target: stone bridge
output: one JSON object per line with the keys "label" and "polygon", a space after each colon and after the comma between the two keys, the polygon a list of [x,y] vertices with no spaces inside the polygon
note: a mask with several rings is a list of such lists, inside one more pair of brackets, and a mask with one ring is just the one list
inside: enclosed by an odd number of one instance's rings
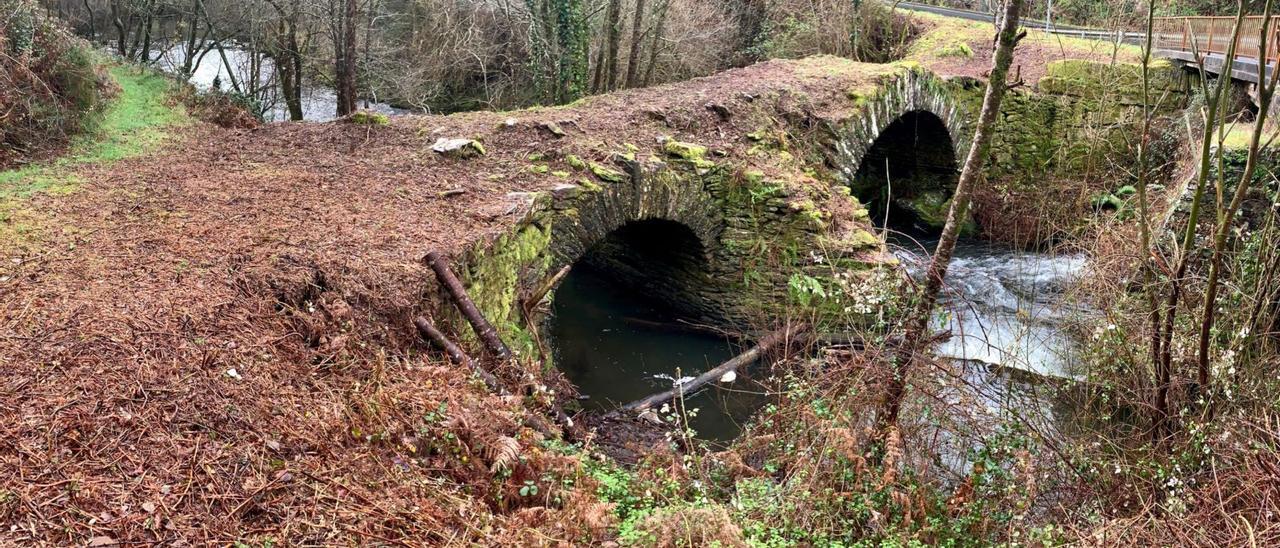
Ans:
{"label": "stone bridge", "polygon": [[[563,179],[549,190],[513,195],[515,207],[527,213],[511,231],[475,247],[469,258],[469,282],[486,312],[512,331],[523,330],[519,302],[567,264],[604,269],[622,284],[650,294],[687,318],[746,327],[786,311],[857,315],[866,310],[859,301],[884,289],[868,286],[875,267],[894,262],[875,233],[870,219],[903,206],[920,219],[936,218],[972,136],[966,121],[972,117],[952,96],[961,88],[911,64],[872,65],[821,56],[799,61],[771,62],[673,86],[594,98],[557,114],[558,121],[540,122],[552,145],[529,156],[529,169]],[[590,137],[600,120],[585,120],[586,115],[605,117],[623,135],[608,140]]]}

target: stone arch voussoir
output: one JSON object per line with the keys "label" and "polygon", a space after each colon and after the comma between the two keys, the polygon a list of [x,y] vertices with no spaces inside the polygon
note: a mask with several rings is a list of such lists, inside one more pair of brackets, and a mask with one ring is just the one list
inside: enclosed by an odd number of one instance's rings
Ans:
{"label": "stone arch voussoir", "polygon": [[962,165],[971,143],[972,133],[964,111],[956,104],[947,88],[947,84],[934,74],[920,69],[904,69],[885,81],[867,101],[858,114],[835,124],[832,130],[835,134],[833,162],[840,176],[846,183],[852,181],[860,166],[864,157],[884,130],[905,114],[915,111],[929,112],[941,120],[951,138],[957,165]]}

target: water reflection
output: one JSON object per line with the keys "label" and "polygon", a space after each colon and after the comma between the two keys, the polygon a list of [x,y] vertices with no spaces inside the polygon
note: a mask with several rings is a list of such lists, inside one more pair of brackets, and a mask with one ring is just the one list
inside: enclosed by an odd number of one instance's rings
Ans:
{"label": "water reflection", "polygon": [[[739,352],[737,346],[721,338],[704,334],[654,328],[646,322],[671,322],[673,318],[654,307],[652,302],[583,265],[574,268],[557,290],[549,325],[555,363],[589,399],[583,403],[587,408],[607,411],[629,402],[670,388],[676,376],[693,377],[721,363]],[[734,382],[712,386],[686,399],[686,409],[699,409],[688,424],[704,439],[729,440],[740,432],[741,423],[765,400],[759,389],[743,374]]]}

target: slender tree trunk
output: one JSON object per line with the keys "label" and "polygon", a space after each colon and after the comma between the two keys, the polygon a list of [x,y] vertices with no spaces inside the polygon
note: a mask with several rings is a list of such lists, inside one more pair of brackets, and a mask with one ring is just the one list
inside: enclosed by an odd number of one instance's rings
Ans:
{"label": "slender tree trunk", "polygon": [[[1252,182],[1253,175],[1256,170],[1259,151],[1266,118],[1276,86],[1276,77],[1280,75],[1280,70],[1273,72],[1268,80],[1265,63],[1258,63],[1258,87],[1259,109],[1250,138],[1245,167],[1227,209],[1219,214],[1213,242],[1213,249],[1205,292],[1199,336],[1198,359],[1198,380],[1202,390],[1207,390],[1211,381],[1209,356],[1211,332],[1214,324],[1217,292],[1227,235],[1233,225],[1234,218]],[[1261,25],[1259,47],[1261,51],[1268,51],[1272,4],[1272,0],[1266,0]],[[1219,178],[1226,177],[1220,167]],[[1244,7],[1242,2],[1238,8],[1243,12]],[[1219,158],[1223,153],[1219,150]]]}
{"label": "slender tree trunk", "polygon": [[150,4],[143,24],[143,34],[141,50],[139,54],[139,58],[142,64],[149,64],[151,61],[151,54],[152,36],[154,21],[155,3]]}
{"label": "slender tree trunk", "polygon": [[189,75],[193,73],[198,52],[197,41],[200,15],[201,11],[201,0],[193,0],[188,29],[182,68],[183,74]]}
{"label": "slender tree trunk", "polygon": [[[1205,126],[1202,133],[1200,165],[1193,198],[1186,225],[1178,250],[1175,267],[1163,312],[1163,323],[1160,336],[1161,362],[1159,366],[1160,384],[1168,386],[1172,381],[1172,340],[1176,325],[1177,311],[1195,238],[1212,158],[1212,141],[1214,132],[1217,128],[1227,90],[1231,84],[1231,78],[1219,78],[1210,94],[1208,79],[1202,58],[1199,63],[1200,86],[1203,95],[1208,98],[1203,114]],[[1234,68],[1235,53],[1244,13],[1242,8],[1237,14],[1227,51],[1223,74],[1231,74]]]}
{"label": "slender tree trunk", "polygon": [[89,25],[89,40],[92,42],[96,42],[97,36],[96,28],[95,13],[89,0],[83,0],[83,6],[87,13],[87,17]]}
{"label": "slender tree trunk", "polygon": [[1150,66],[1152,54],[1154,22],[1155,0],[1149,0],[1146,24],[1146,37],[1141,68],[1143,107],[1142,131],[1139,140],[1137,185],[1139,204],[1140,253],[1140,269],[1143,277],[1144,291],[1149,309],[1148,320],[1150,324],[1150,356],[1153,373],[1153,384],[1155,388],[1154,403],[1155,409],[1152,432],[1155,439],[1161,439],[1168,413],[1168,386],[1165,373],[1160,366],[1160,307],[1154,284],[1154,266],[1152,262],[1151,237],[1148,196],[1150,132],[1153,112],[1150,106]]}
{"label": "slender tree trunk", "polygon": [[646,0],[636,0],[636,10],[633,17],[632,24],[632,30],[626,77],[625,82],[625,87],[630,88],[638,84],[637,78],[640,61],[641,48],[643,37],[643,20],[646,7]]}
{"label": "slender tree trunk", "polygon": [[973,141],[964,164],[941,237],[927,271],[925,285],[916,309],[909,319],[903,342],[895,354],[894,371],[887,384],[883,407],[878,419],[883,431],[896,425],[906,391],[907,381],[917,355],[925,350],[930,321],[947,272],[963,221],[967,216],[974,187],[980,177],[990,150],[990,145],[1002,99],[1008,87],[1006,81],[1016,45],[1026,35],[1018,30],[1022,0],[1009,0],[1003,16],[993,63]]}
{"label": "slender tree trunk", "polygon": [[648,64],[641,85],[643,87],[649,85],[657,62],[657,58],[661,48],[661,42],[665,30],[665,26],[670,6],[670,0],[665,0],[659,9],[657,23],[654,31]]}
{"label": "slender tree trunk", "polygon": [[356,23],[358,12],[358,0],[343,0],[343,11],[340,24],[340,52],[337,56],[336,76],[337,82],[337,116],[346,116],[356,111],[356,78],[357,32]]}
{"label": "slender tree trunk", "polygon": [[116,49],[120,57],[127,57],[127,45],[129,30],[125,22],[125,17],[122,11],[122,4],[123,0],[112,0],[110,6],[112,22],[117,32],[117,40]]}
{"label": "slender tree trunk", "polygon": [[[598,93],[603,91],[606,68],[606,63],[607,49],[606,45],[602,45],[596,53],[593,73],[591,87],[593,91]],[[606,15],[606,26],[608,17]]]}

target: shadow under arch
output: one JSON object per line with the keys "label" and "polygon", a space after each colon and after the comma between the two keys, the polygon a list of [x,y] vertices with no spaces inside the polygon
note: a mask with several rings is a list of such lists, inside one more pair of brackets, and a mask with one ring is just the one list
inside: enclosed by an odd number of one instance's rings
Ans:
{"label": "shadow under arch", "polygon": [[633,293],[649,303],[649,312],[668,319],[699,317],[704,311],[702,305],[703,293],[710,284],[708,270],[710,261],[706,247],[692,228],[678,221],[660,218],[645,218],[624,223],[610,232],[589,248],[573,263],[572,269],[578,271],[586,270],[599,277],[613,281],[617,286]]}
{"label": "shadow under arch", "polygon": [[946,219],[947,211],[959,174],[955,143],[945,122],[934,113],[924,110],[909,110],[891,122],[876,137],[864,154],[857,170],[849,182],[852,192],[869,209],[874,223],[896,229],[928,232],[939,229]]}

